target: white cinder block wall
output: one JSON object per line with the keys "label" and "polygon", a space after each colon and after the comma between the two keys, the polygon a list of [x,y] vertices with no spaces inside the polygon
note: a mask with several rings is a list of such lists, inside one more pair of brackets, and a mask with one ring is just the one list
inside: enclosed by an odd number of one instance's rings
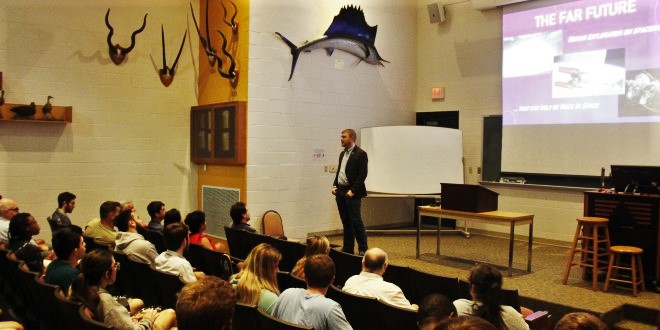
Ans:
{"label": "white cinder block wall", "polygon": [[[73,222],[81,226],[93,217],[98,217],[99,205],[106,200],[133,199],[143,220],[148,220],[146,206],[150,200],[163,200],[168,208],[174,207],[186,212],[195,207],[196,172],[189,160],[189,108],[196,103],[196,67],[198,44],[196,33],[187,42],[173,83],[167,89],[161,84],[156,71],[162,65],[160,25],[164,24],[169,65],[173,61],[186,28],[190,11],[188,1],[168,0],[131,1],[104,0],[94,1],[72,0],[41,1],[31,0],[8,0],[0,2],[0,64],[7,103],[31,103],[44,104],[48,94],[54,96],[53,104],[73,106],[73,123],[65,125],[36,123],[0,122],[0,195],[15,199],[23,212],[32,213],[42,226],[41,236],[49,240],[50,234],[46,219],[56,207],[57,194],[63,191],[71,191],[77,195],[77,206],[72,215]],[[111,7],[110,20],[115,29],[114,42],[126,47],[130,42],[130,34],[141,25],[144,13],[149,13],[146,30],[138,35],[136,45],[124,64],[116,66],[109,59],[104,14]],[[193,1],[193,8],[199,8],[198,1]]]}
{"label": "white cinder block wall", "polygon": [[[339,136],[342,129],[387,125],[414,124],[415,105],[417,8],[414,0],[374,0],[349,2],[362,7],[369,25],[379,25],[375,44],[381,56],[390,62],[381,67],[359,62],[356,57],[339,51],[328,57],[323,49],[301,54],[293,78],[288,81],[292,58],[288,46],[273,33],[279,32],[298,45],[322,36],[345,1],[253,0],[250,6],[250,46],[248,104],[248,186],[249,206],[255,223],[267,209],[277,209],[285,220],[287,236],[304,238],[308,232],[340,229],[341,225],[333,197],[330,193],[334,174],[324,172],[324,165],[336,165],[340,149]],[[324,155],[318,159],[313,158],[318,151]]]}
{"label": "white cinder block wall", "polygon": [[[465,182],[475,184],[482,179],[477,169],[482,166],[483,116],[501,114],[501,8],[482,11],[473,9],[470,1],[441,1],[445,6],[448,21],[438,24],[429,24],[425,5],[431,1],[419,0],[417,39],[417,66],[416,111],[437,111],[460,110],[459,127],[463,131],[465,175]],[[535,214],[534,234],[536,238],[566,241],[571,241],[575,230],[575,217],[582,215],[583,199],[581,191],[551,188],[540,188],[490,185],[487,187],[499,192],[499,209]],[[446,86],[446,96],[444,101],[431,102],[431,87]],[[505,227],[474,224],[473,228],[504,232],[509,230]],[[517,233],[526,234],[527,226],[518,228]],[[547,161],[554,161],[549,154]]]}

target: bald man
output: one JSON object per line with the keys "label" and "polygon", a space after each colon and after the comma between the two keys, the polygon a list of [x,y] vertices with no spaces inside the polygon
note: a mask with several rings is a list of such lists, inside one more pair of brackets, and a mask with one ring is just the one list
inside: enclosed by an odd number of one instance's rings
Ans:
{"label": "bald man", "polygon": [[366,251],[362,261],[362,272],[349,278],[346,282],[343,290],[349,293],[368,297],[372,297],[392,305],[413,310],[418,310],[418,306],[409,302],[404,295],[402,291],[397,285],[383,280],[383,276],[388,265],[388,255],[381,248],[373,248]]}
{"label": "bald man", "polygon": [[8,233],[10,220],[17,214],[19,213],[19,209],[17,204],[15,201],[8,198],[2,198],[0,201],[0,245],[4,245],[8,244]]}

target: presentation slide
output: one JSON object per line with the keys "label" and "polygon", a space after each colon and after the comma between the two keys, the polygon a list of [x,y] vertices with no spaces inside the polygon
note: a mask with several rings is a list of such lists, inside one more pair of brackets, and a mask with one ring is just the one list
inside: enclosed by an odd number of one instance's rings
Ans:
{"label": "presentation slide", "polygon": [[[503,15],[502,95],[503,131],[502,171],[537,173],[597,175],[601,167],[608,167],[611,163],[650,164],[658,161],[660,151],[649,151],[649,147],[660,131],[660,1],[656,0],[582,0],[570,2],[533,1],[529,7],[522,6],[505,11]],[[577,160],[586,158],[587,162],[578,164]],[[643,139],[633,141],[627,137]]]}

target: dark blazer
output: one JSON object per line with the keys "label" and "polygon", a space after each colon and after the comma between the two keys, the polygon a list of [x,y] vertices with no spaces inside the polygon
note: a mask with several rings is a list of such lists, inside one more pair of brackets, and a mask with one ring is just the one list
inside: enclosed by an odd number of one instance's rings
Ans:
{"label": "dark blazer", "polygon": [[[350,185],[350,190],[354,193],[356,198],[361,198],[367,196],[367,191],[364,182],[366,179],[368,172],[368,158],[367,153],[356,145],[347,162],[345,172]],[[338,176],[342,161],[345,151],[342,151],[339,157],[339,163],[333,185],[338,187]]]}

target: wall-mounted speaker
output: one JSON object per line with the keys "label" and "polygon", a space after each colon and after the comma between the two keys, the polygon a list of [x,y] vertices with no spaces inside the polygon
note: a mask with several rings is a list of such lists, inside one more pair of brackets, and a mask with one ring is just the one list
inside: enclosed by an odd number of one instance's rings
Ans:
{"label": "wall-mounted speaker", "polygon": [[445,21],[446,19],[446,14],[444,6],[436,2],[430,4],[428,4],[427,7],[430,23],[441,23]]}

